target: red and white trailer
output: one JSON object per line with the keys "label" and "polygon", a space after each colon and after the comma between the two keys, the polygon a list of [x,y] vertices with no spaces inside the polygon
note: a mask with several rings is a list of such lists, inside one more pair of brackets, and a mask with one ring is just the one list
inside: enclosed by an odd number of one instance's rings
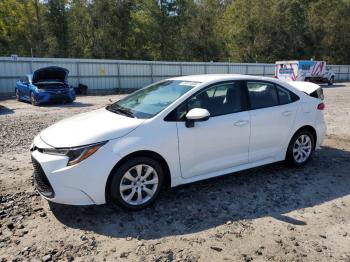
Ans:
{"label": "red and white trailer", "polygon": [[334,74],[331,70],[326,67],[326,61],[300,60],[295,60],[293,61],[277,61],[275,64],[275,77],[287,81],[307,81],[319,83],[320,82],[326,82],[332,84],[334,80]]}

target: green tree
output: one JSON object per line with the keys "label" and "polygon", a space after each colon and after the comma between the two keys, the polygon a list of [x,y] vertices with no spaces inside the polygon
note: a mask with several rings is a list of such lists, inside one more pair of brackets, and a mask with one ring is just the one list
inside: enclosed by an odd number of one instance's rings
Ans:
{"label": "green tree", "polygon": [[72,57],[84,58],[88,58],[92,57],[93,35],[93,27],[91,15],[91,5],[85,0],[72,0],[68,14],[68,24],[69,46],[69,56]]}
{"label": "green tree", "polygon": [[131,29],[130,30],[131,11],[134,5],[132,0],[122,0],[118,1],[108,0],[101,0],[92,2],[92,9],[91,14],[93,34],[92,35],[92,55],[97,58],[105,58],[124,59],[128,57],[129,52],[128,40]]}
{"label": "green tree", "polygon": [[181,16],[181,37],[180,35],[182,50],[182,56],[184,60],[205,61],[218,61],[226,60],[227,56],[224,43],[224,38],[220,35],[219,31],[220,26],[219,22],[225,6],[218,1],[212,0],[203,0],[201,1],[184,1]]}
{"label": "green tree", "polygon": [[269,62],[285,59],[322,59],[329,63],[350,64],[350,0],[178,0],[0,0],[0,55],[9,55],[15,53],[21,56],[30,56],[32,49],[34,56],[124,59],[206,61]]}
{"label": "green tree", "polygon": [[46,11],[45,6],[41,4],[39,0],[29,0],[24,2],[25,17],[24,17],[26,33],[24,37],[26,38],[27,43],[27,49],[31,50],[31,55],[41,57],[46,55],[47,51],[47,46],[45,36],[45,29],[43,25],[43,21],[44,19],[43,15]]}
{"label": "green tree", "polygon": [[6,55],[17,54],[23,56],[27,56],[31,53],[27,48],[28,45],[26,39],[26,28],[25,17],[26,15],[24,6],[21,2],[14,0],[2,0],[0,3],[0,55]]}
{"label": "green tree", "polygon": [[134,46],[134,53],[144,59],[161,60],[177,60],[178,56],[178,51],[177,49],[178,45],[176,37],[179,29],[178,1],[168,1],[162,0],[158,1],[154,0],[146,0],[144,1],[138,1],[135,9],[132,15],[133,22],[132,27],[133,34],[132,38],[132,42]]}
{"label": "green tree", "polygon": [[317,59],[325,59],[328,63],[339,64],[350,64],[350,0],[319,0],[312,3],[309,10],[309,18],[308,22],[311,29],[313,42],[313,56]]}
{"label": "green tree", "polygon": [[270,0],[266,1],[252,0],[237,0],[227,8],[221,21],[222,34],[225,39],[226,47],[232,60],[244,62],[273,62],[280,59],[298,59],[305,56],[305,43],[307,43],[307,28],[305,24],[305,1],[295,0],[286,1]]}
{"label": "green tree", "polygon": [[242,62],[254,62],[265,58],[265,53],[270,52],[269,48],[272,43],[272,38],[270,30],[270,25],[272,13],[272,5],[271,1],[245,0],[237,0],[228,6],[219,22],[220,26],[220,32],[225,42],[226,47],[230,60]]}
{"label": "green tree", "polygon": [[48,47],[47,56],[62,57],[67,57],[69,52],[68,51],[69,38],[68,37],[68,30],[67,5],[66,7],[67,1],[65,0],[47,0],[46,7],[47,5],[47,11],[45,17],[46,25],[46,40]]}

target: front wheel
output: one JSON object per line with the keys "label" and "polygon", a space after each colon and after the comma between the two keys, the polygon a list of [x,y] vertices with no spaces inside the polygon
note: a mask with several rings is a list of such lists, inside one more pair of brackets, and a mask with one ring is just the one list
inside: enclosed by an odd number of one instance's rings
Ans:
{"label": "front wheel", "polygon": [[329,87],[330,86],[334,84],[334,76],[332,76],[328,82]]}
{"label": "front wheel", "polygon": [[288,147],[286,158],[287,163],[293,166],[297,167],[306,164],[312,155],[315,145],[315,140],[312,134],[307,130],[301,130],[296,133],[292,138]]}
{"label": "front wheel", "polygon": [[33,93],[32,91],[30,94],[30,101],[33,106],[37,106],[37,102]]}
{"label": "front wheel", "polygon": [[16,89],[15,92],[16,100],[19,101],[20,101],[20,93],[18,89]]}
{"label": "front wheel", "polygon": [[163,183],[164,173],[160,164],[154,159],[146,157],[136,157],[129,160],[120,166],[113,175],[111,183],[111,189],[110,193],[112,201],[124,209],[133,210],[140,210],[152,204],[158,195]]}

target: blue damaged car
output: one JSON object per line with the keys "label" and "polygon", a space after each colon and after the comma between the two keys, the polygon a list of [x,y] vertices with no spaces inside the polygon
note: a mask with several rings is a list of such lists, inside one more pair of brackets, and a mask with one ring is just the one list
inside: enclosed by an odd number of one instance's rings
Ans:
{"label": "blue damaged car", "polygon": [[52,67],[47,67],[36,70],[33,75],[29,74],[26,75],[16,82],[15,92],[17,101],[25,100],[23,101],[29,101],[33,105],[37,105],[49,103],[60,103],[58,102],[70,103],[74,101],[76,97],[75,93],[74,88],[68,85],[67,79],[69,71],[67,69],[59,67],[51,66]]}

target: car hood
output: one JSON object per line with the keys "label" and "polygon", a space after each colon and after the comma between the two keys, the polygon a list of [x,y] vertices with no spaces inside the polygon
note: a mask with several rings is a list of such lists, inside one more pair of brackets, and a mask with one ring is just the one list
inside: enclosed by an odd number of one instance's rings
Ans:
{"label": "car hood", "polygon": [[51,66],[52,67],[47,67],[36,70],[33,74],[32,78],[32,82],[33,84],[43,82],[59,82],[66,83],[69,72],[67,69],[59,67]]}
{"label": "car hood", "polygon": [[131,118],[111,112],[104,108],[81,114],[60,121],[42,131],[40,134],[41,139],[47,144],[56,148],[61,148],[81,146],[122,137],[129,133],[141,124],[145,119],[141,119]]}

